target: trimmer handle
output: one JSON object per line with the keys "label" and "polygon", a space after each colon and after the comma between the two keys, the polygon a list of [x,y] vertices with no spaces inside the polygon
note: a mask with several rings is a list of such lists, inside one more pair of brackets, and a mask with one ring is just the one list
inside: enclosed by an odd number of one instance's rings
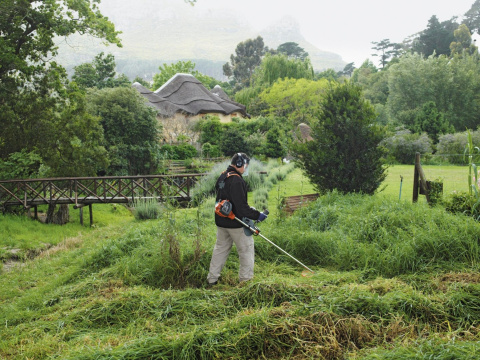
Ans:
{"label": "trimmer handle", "polygon": [[270,212],[266,209],[262,212],[266,215],[270,214],[268,213]]}

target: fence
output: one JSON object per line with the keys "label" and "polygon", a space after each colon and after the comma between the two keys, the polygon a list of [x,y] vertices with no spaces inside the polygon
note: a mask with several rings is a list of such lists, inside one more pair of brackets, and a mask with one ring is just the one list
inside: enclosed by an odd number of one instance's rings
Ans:
{"label": "fence", "polygon": [[178,201],[190,201],[190,191],[194,185],[203,174],[182,174],[180,175],[159,175],[137,176],[60,178],[42,179],[29,179],[0,181],[0,208],[4,210],[11,206],[22,206],[26,209],[34,208],[37,218],[37,206],[42,205],[73,204],[75,208],[82,208],[87,205],[90,207],[90,221],[93,222],[91,208],[91,204],[124,203],[133,203],[139,199],[155,198],[162,202],[168,199],[174,199]]}

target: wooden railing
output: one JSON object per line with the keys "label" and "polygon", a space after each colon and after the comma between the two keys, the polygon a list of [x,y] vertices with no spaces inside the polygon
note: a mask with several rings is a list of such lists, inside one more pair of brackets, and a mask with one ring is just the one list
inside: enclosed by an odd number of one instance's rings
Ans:
{"label": "wooden railing", "polygon": [[191,197],[190,192],[193,186],[203,174],[182,174],[180,175],[157,175],[135,176],[115,176],[36,179],[8,180],[0,181],[0,209],[4,209],[10,206],[22,206],[26,209],[46,204],[72,204],[76,207],[81,207],[87,205],[105,203],[130,203],[141,198],[155,198],[162,202],[168,198],[187,202]]}

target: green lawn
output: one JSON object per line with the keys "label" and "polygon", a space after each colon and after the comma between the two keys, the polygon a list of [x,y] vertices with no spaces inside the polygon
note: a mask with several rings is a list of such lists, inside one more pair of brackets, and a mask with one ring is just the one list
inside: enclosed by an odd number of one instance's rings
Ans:
{"label": "green lawn", "polygon": [[[449,194],[455,191],[468,191],[468,166],[449,166],[421,165],[428,180],[439,180],[443,182],[444,194]],[[387,170],[387,177],[385,181],[382,185],[386,188],[381,192],[384,196],[393,197],[398,199],[400,194],[401,177],[402,175],[403,179],[401,190],[401,199],[411,201],[413,194],[414,165],[395,165],[389,167]]]}

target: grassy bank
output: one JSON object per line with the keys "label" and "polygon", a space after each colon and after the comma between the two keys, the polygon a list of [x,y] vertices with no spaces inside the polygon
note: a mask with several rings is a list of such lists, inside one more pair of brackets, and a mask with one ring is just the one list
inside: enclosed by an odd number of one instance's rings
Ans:
{"label": "grassy bank", "polygon": [[[112,209],[94,210],[99,222],[95,228],[77,228],[75,223],[45,232],[58,240],[58,244],[0,275],[0,358],[10,359],[43,358],[81,359],[264,359],[433,359],[473,359],[479,356],[480,283],[479,266],[480,225],[468,217],[449,214],[440,208],[431,208],[422,202],[413,205],[394,196],[327,195],[290,217],[279,217],[276,204],[280,197],[314,192],[299,171],[295,170],[269,190],[268,205],[272,215],[261,225],[262,233],[313,269],[315,273],[302,275],[302,268],[260,238],[256,238],[256,277],[248,283],[238,284],[238,259],[233,248],[219,284],[210,290],[204,287],[215,236],[211,201],[205,201],[198,207],[186,209],[166,208],[158,220],[135,221],[130,213]],[[38,229],[23,225],[29,236]],[[4,218],[4,225],[19,220]],[[109,217],[108,224],[101,222],[102,216]],[[49,229],[45,224],[38,224],[39,228]]]}

